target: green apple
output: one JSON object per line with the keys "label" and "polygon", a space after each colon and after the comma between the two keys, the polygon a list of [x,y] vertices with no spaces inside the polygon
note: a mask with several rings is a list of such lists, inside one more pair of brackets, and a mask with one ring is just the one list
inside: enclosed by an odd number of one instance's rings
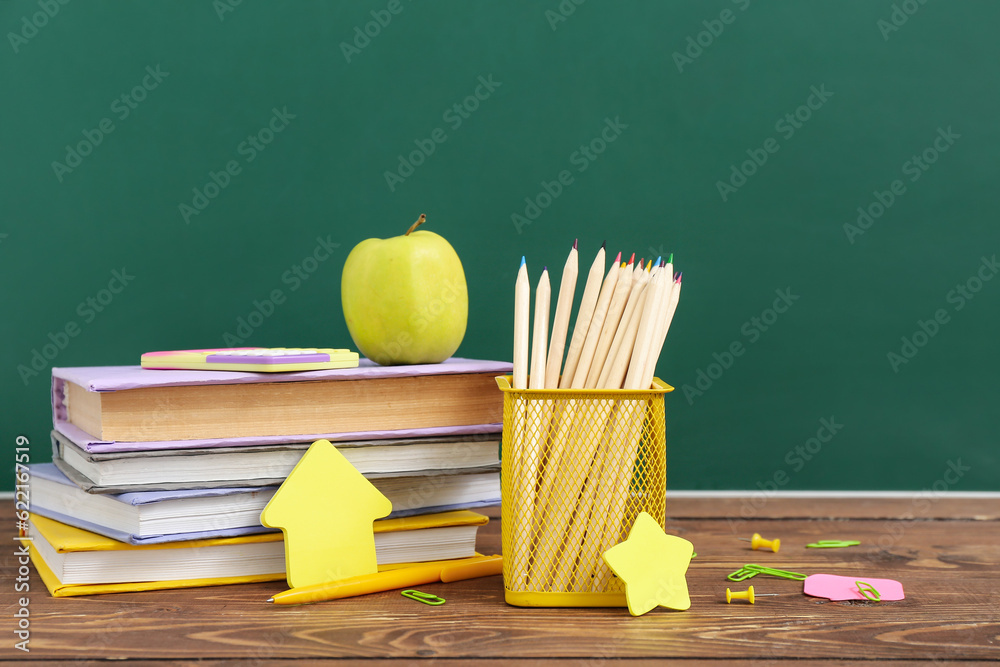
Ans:
{"label": "green apple", "polygon": [[344,266],[341,286],[342,306],[348,330],[359,352],[380,365],[438,363],[448,358],[458,349],[466,331],[468,312],[468,290],[462,263],[452,246],[438,234],[424,230],[413,231],[426,220],[423,213],[404,235],[386,239],[367,239],[356,245],[347,258]]}

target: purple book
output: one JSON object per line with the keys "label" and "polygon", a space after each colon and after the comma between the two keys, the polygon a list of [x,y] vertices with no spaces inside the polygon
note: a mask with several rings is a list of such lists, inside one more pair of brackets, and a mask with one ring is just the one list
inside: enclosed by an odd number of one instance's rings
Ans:
{"label": "purple book", "polygon": [[476,373],[501,375],[512,372],[512,363],[505,362],[451,358],[441,363],[399,366],[379,366],[363,358],[357,368],[282,373],[187,370],[152,370],[134,366],[56,367],[52,368],[52,391],[53,421],[55,428],[91,453],[274,444],[281,444],[322,439],[334,441],[496,433],[502,430],[501,423],[393,430],[375,430],[360,432],[298,434],[294,436],[275,436],[166,441],[122,442],[96,439],[67,421],[66,396],[66,382],[72,382],[90,391],[109,392],[139,388],[217,384],[230,384],[348,380]]}

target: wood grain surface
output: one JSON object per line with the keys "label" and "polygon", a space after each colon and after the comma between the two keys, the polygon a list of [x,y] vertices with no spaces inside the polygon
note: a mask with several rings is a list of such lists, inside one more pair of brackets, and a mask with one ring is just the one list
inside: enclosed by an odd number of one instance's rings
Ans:
{"label": "wood grain surface", "polygon": [[[837,501],[837,516],[827,512],[823,501],[772,498],[751,518],[740,518],[740,503],[718,502],[731,513],[706,517],[705,502],[671,501],[666,531],[692,540],[698,553],[687,574],[693,606],[686,613],[659,609],[634,619],[623,609],[524,609],[505,605],[500,576],[419,587],[447,598],[447,604],[433,608],[401,597],[397,591],[299,607],[274,607],[264,601],[284,586],[274,583],[52,599],[32,569],[29,594],[13,592],[17,566],[11,545],[2,558],[4,616],[10,625],[18,596],[30,597],[30,654],[15,650],[11,631],[0,650],[0,660],[44,664],[72,660],[142,660],[144,664],[264,664],[355,658],[365,665],[480,661],[482,666],[555,660],[565,664],[608,665],[618,659],[636,666],[671,657],[678,664],[780,665],[799,659],[833,666],[864,661],[949,664],[1000,660],[1000,526],[995,507],[978,500],[948,500],[957,519],[944,516],[935,502],[918,516],[914,507],[878,512],[870,500]],[[807,573],[824,573],[898,579],[908,595],[904,601],[883,603],[831,602],[804,596],[801,582],[762,576],[735,584],[724,577],[747,562]],[[782,539],[781,552],[751,551],[739,538],[756,532]],[[752,583],[758,593],[778,593],[750,604],[724,604],[725,589],[743,590]],[[500,525],[497,517],[480,534],[479,551],[499,553]],[[804,544],[819,539],[858,539],[863,545],[845,549],[805,549]],[[15,545],[10,502],[1,533],[5,543]]]}

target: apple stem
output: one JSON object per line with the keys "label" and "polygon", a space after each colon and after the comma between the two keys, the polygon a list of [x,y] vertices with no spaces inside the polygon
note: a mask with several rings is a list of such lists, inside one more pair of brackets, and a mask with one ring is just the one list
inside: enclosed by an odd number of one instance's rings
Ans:
{"label": "apple stem", "polygon": [[416,229],[419,225],[423,224],[426,220],[425,214],[421,214],[416,222],[411,225],[404,236],[407,236]]}

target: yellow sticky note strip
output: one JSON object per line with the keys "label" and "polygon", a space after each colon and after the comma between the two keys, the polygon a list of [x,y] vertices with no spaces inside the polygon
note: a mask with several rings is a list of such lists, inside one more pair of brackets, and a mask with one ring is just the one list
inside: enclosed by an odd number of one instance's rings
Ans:
{"label": "yellow sticky note strip", "polygon": [[373,529],[373,521],[388,515],[392,509],[391,502],[380,492],[327,440],[320,440],[313,443],[261,513],[261,523],[265,526],[282,529],[284,537],[287,581],[290,587],[308,586],[376,572],[377,568]]}
{"label": "yellow sticky note strip", "polygon": [[636,520],[626,540],[604,552],[603,557],[608,566],[624,582],[629,611],[634,616],[642,615],[658,606],[679,610],[687,610],[691,604],[685,576],[694,551],[692,543],[682,538],[665,534],[659,523],[646,512],[642,512]]}

